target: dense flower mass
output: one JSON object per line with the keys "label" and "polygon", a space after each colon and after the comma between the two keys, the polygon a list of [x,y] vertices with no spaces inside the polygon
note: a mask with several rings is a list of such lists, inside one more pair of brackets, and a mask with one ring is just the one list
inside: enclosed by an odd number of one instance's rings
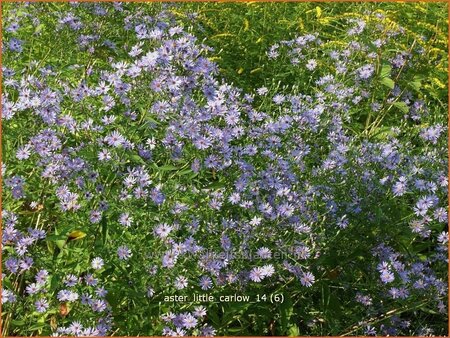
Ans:
{"label": "dense flower mass", "polygon": [[[431,105],[439,100],[424,95],[417,68],[431,48],[424,36],[400,46],[395,39],[406,31],[378,11],[367,12],[363,19],[348,17],[344,23],[347,40],[337,43],[322,36],[320,31],[298,35],[271,46],[265,55],[268,65],[279,62],[297,76],[294,86],[263,86],[246,93],[222,77],[218,64],[211,60],[215,51],[197,39],[190,26],[198,25],[192,12],[179,19],[173,6],[111,3],[23,4],[8,7],[4,17],[2,119],[3,136],[2,297],[5,334],[66,336],[127,335],[208,336],[234,334],[320,335],[325,334],[398,335],[445,334],[447,306],[448,179],[446,95],[440,97],[441,108]],[[62,40],[39,51],[39,42],[50,34]],[[249,297],[247,302],[228,302],[222,297],[235,294]],[[211,295],[208,301],[195,301],[195,295]],[[324,323],[325,313],[331,313],[334,323]],[[335,331],[321,331],[324,324]]]}

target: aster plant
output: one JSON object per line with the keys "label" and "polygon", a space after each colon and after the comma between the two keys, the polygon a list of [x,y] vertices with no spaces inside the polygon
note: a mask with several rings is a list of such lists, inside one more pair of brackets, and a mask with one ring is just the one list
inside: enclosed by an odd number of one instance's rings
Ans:
{"label": "aster plant", "polygon": [[[268,80],[266,85],[243,91],[222,75],[219,65],[213,61],[216,51],[194,35],[199,26],[191,7],[181,5],[118,3],[82,3],[60,4],[26,3],[5,6],[3,53],[2,132],[2,274],[3,334],[8,335],[101,336],[120,335],[214,336],[219,335],[441,335],[446,334],[448,241],[447,108],[446,84],[436,89],[424,74],[431,68],[446,67],[446,54],[439,56],[425,36],[417,36],[378,10],[367,11],[361,18],[343,15],[336,19],[336,30],[345,32],[346,39],[337,41],[321,30],[291,36],[272,45],[262,57],[267,65],[288,72],[296,81],[283,83]],[[197,301],[193,295],[208,295],[208,301]]]}

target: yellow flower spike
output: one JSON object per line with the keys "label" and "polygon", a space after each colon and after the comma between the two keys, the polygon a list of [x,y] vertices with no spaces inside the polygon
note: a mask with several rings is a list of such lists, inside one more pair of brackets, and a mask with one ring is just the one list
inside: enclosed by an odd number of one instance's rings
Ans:
{"label": "yellow flower spike", "polygon": [[249,21],[246,19],[244,19],[244,31],[248,31],[249,27]]}
{"label": "yellow flower spike", "polygon": [[299,31],[303,31],[304,29],[304,24],[302,19],[300,17],[299,21],[298,26]]}
{"label": "yellow flower spike", "polygon": [[315,8],[316,12],[316,18],[320,18],[322,14],[322,11],[320,7],[318,6]]}
{"label": "yellow flower spike", "polygon": [[432,82],[436,85],[441,89],[447,88],[445,87],[447,86],[443,83],[437,78],[432,78]]}
{"label": "yellow flower spike", "polygon": [[211,39],[213,39],[223,37],[231,36],[235,36],[235,34],[227,33],[219,33],[221,34],[217,34],[211,37]]}
{"label": "yellow flower spike", "polygon": [[328,17],[325,17],[321,18],[317,21],[320,21],[318,22],[324,25],[329,24],[330,22],[330,18]]}

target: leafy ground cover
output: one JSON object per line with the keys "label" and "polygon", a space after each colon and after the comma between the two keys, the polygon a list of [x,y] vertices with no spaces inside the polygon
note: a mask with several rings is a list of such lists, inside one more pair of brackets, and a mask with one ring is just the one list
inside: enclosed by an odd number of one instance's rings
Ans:
{"label": "leafy ground cover", "polygon": [[3,335],[122,335],[204,335],[447,335],[448,254],[447,39],[446,3],[379,4],[375,3],[251,3],[227,4],[205,3],[16,3],[3,5],[2,154],[2,325]]}

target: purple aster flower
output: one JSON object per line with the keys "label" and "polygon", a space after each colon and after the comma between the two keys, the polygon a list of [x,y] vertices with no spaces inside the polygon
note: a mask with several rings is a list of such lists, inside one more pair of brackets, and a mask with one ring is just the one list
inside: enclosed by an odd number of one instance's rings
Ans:
{"label": "purple aster flower", "polygon": [[285,100],[286,99],[284,95],[280,94],[276,94],[273,98],[273,102],[278,105],[282,104]]}
{"label": "purple aster flower", "polygon": [[315,282],[315,278],[313,274],[310,272],[305,272],[307,273],[302,273],[301,278],[300,276],[300,281],[302,285],[307,287],[311,287],[314,282]]}
{"label": "purple aster flower", "polygon": [[91,264],[92,268],[96,270],[99,270],[103,268],[104,264],[104,263],[103,259],[99,257],[95,257],[92,261]]}
{"label": "purple aster flower", "polygon": [[194,144],[197,149],[202,150],[209,148],[212,144],[211,140],[209,138],[201,136],[199,136],[194,139]]}
{"label": "purple aster flower", "polygon": [[176,289],[180,290],[186,288],[188,285],[188,279],[186,277],[182,276],[178,276],[175,280],[174,285]]}
{"label": "purple aster flower", "polygon": [[260,267],[255,267],[250,271],[249,278],[254,282],[260,282],[265,278],[265,274],[263,269]]}
{"label": "purple aster flower", "polygon": [[445,208],[439,207],[441,208],[437,208],[434,212],[433,215],[436,220],[443,223],[447,222],[448,218],[447,211]]}
{"label": "purple aster flower", "polygon": [[36,283],[30,283],[26,288],[26,292],[30,295],[35,294],[40,291],[41,287],[41,285]]}
{"label": "purple aster flower", "polygon": [[240,193],[232,193],[228,199],[230,203],[234,205],[238,204],[241,199],[240,195],[238,194]]}
{"label": "purple aster flower", "polygon": [[202,276],[200,279],[199,284],[202,290],[207,290],[211,288],[213,284],[211,278],[207,276]]}
{"label": "purple aster flower", "polygon": [[68,301],[71,302],[76,301],[79,297],[79,295],[75,292],[68,290],[60,290],[57,295],[57,299],[62,302]]}
{"label": "purple aster flower", "polygon": [[101,211],[97,210],[92,210],[90,214],[90,221],[95,224],[100,222],[102,215]]}
{"label": "purple aster flower", "polygon": [[272,255],[271,250],[266,247],[262,247],[257,250],[257,254],[260,258],[265,259],[270,259]]}
{"label": "purple aster flower", "polygon": [[6,29],[7,32],[16,33],[17,31],[20,27],[19,23],[17,22],[13,22],[11,23],[10,23]]}
{"label": "purple aster flower", "polygon": [[313,71],[317,66],[317,61],[314,59],[310,59],[306,64],[306,68],[311,71]]}
{"label": "purple aster flower", "polygon": [[16,154],[16,158],[20,160],[28,159],[30,157],[31,153],[31,145],[27,144],[28,145],[23,146],[18,149]]}
{"label": "purple aster flower", "polygon": [[368,306],[372,305],[372,298],[369,296],[358,293],[356,296],[356,301],[366,306]]}
{"label": "purple aster flower", "polygon": [[151,190],[150,196],[152,200],[155,204],[160,205],[164,202],[165,198],[164,194],[157,188],[155,188]]}
{"label": "purple aster flower", "polygon": [[98,159],[101,161],[108,161],[112,159],[111,153],[106,149],[103,149],[99,151],[98,155]]}
{"label": "purple aster flower", "polygon": [[187,329],[196,327],[198,322],[198,320],[191,314],[187,314],[183,316],[183,327],[187,328]]}
{"label": "purple aster flower", "polygon": [[174,267],[175,264],[178,258],[178,253],[172,250],[166,252],[163,257],[162,260],[162,266],[165,267],[170,268]]}
{"label": "purple aster flower", "polygon": [[130,227],[132,223],[133,220],[132,217],[130,217],[129,213],[122,213],[119,218],[119,223],[124,226],[126,227]]}
{"label": "purple aster flower", "polygon": [[64,284],[69,287],[73,287],[74,286],[78,283],[78,279],[75,275],[71,274],[70,274],[66,276],[64,280]]}
{"label": "purple aster flower", "polygon": [[124,137],[117,131],[114,131],[111,133],[106,137],[105,138],[105,142],[109,145],[114,147],[118,147],[122,146],[125,142],[126,141]]}
{"label": "purple aster flower", "polygon": [[19,269],[19,260],[13,257],[10,257],[6,259],[5,264],[5,268],[12,273],[17,273]]}
{"label": "purple aster flower", "polygon": [[201,336],[210,337],[214,337],[216,333],[216,330],[212,327],[210,326],[206,326],[201,329]]}
{"label": "purple aster flower", "polygon": [[94,312],[102,312],[106,310],[107,306],[107,304],[105,300],[101,299],[97,299],[93,301],[92,300],[91,307]]}
{"label": "purple aster flower", "polygon": [[105,297],[107,295],[108,291],[103,287],[98,287],[95,291],[96,295],[100,297]]}
{"label": "purple aster flower", "polygon": [[20,260],[19,263],[19,265],[21,269],[21,271],[26,271],[30,269],[33,265],[33,258],[29,257],[25,257],[25,258]]}
{"label": "purple aster flower", "polygon": [[21,53],[23,50],[23,41],[15,38],[11,38],[9,42],[8,41],[8,46],[11,51]]}
{"label": "purple aster flower", "polygon": [[195,310],[193,313],[195,317],[200,318],[205,317],[207,313],[206,308],[203,306],[197,306],[196,305]]}
{"label": "purple aster flower", "polygon": [[448,232],[444,231],[442,232],[438,235],[437,240],[440,244],[445,245],[446,245],[449,239],[448,234],[449,236]]}
{"label": "purple aster flower", "polygon": [[201,167],[201,163],[199,159],[195,158],[193,161],[192,166],[191,164],[191,169],[194,173],[198,173],[200,171]]}
{"label": "purple aster flower", "polygon": [[49,306],[47,299],[43,298],[38,300],[35,303],[36,311],[40,313],[45,313]]}
{"label": "purple aster flower", "polygon": [[373,75],[375,69],[373,65],[372,64],[368,64],[361,67],[356,70],[358,74],[359,78],[365,80],[369,78]]}
{"label": "purple aster flower", "polygon": [[399,295],[399,289],[395,287],[393,287],[389,289],[389,293],[392,298],[395,299],[400,298]]}
{"label": "purple aster flower", "polygon": [[168,237],[170,233],[173,229],[173,227],[165,223],[161,223],[163,224],[159,224],[155,229],[155,234],[162,239],[164,239]]}
{"label": "purple aster flower", "polygon": [[393,273],[387,270],[383,270],[380,274],[380,278],[382,282],[386,284],[391,282],[394,281],[395,278]]}
{"label": "purple aster flower", "polygon": [[49,274],[47,270],[40,270],[36,275],[36,282],[39,284],[45,284],[47,280]]}
{"label": "purple aster flower", "polygon": [[429,141],[433,144],[437,144],[437,142],[440,136],[444,129],[441,125],[436,125],[428,128],[424,128],[420,134],[420,137],[425,140]]}
{"label": "purple aster flower", "polygon": [[376,329],[373,327],[369,325],[367,325],[364,330],[364,334],[368,336],[376,336],[377,334]]}
{"label": "purple aster flower", "polygon": [[94,286],[97,285],[98,281],[92,274],[87,274],[84,278],[86,285],[90,286]]}
{"label": "purple aster flower", "polygon": [[401,196],[406,193],[407,189],[407,181],[406,177],[403,176],[402,175],[394,185],[392,189],[393,191],[394,196]]}
{"label": "purple aster flower", "polygon": [[268,93],[268,89],[265,87],[260,87],[262,88],[258,88],[257,91],[258,95],[263,96]]}
{"label": "purple aster flower", "polygon": [[120,246],[117,251],[117,252],[119,259],[124,260],[128,260],[131,256],[132,254],[130,249],[126,246]]}
{"label": "purple aster flower", "polygon": [[426,215],[429,208],[429,204],[427,202],[424,198],[421,198],[416,204],[414,207],[414,211],[417,216],[424,216]]}
{"label": "purple aster flower", "polygon": [[261,272],[264,277],[268,277],[272,276],[275,272],[275,270],[272,264],[268,264],[261,267]]}
{"label": "purple aster flower", "polygon": [[12,294],[14,293],[9,290],[6,290],[2,288],[2,293],[1,291],[2,297],[2,304],[10,303],[14,303],[17,299],[16,295]]}
{"label": "purple aster flower", "polygon": [[82,324],[76,321],[75,322],[71,322],[73,323],[68,327],[68,330],[71,334],[75,335],[79,335],[81,332],[83,328]]}
{"label": "purple aster flower", "polygon": [[296,247],[295,247],[294,251],[296,255],[297,258],[300,259],[304,260],[309,258],[311,255],[311,249],[307,246],[303,244],[300,245]]}
{"label": "purple aster flower", "polygon": [[[256,216],[252,218],[249,223],[252,226],[257,226],[261,224],[262,220],[262,218]],[[270,205],[269,207],[271,208]]]}

